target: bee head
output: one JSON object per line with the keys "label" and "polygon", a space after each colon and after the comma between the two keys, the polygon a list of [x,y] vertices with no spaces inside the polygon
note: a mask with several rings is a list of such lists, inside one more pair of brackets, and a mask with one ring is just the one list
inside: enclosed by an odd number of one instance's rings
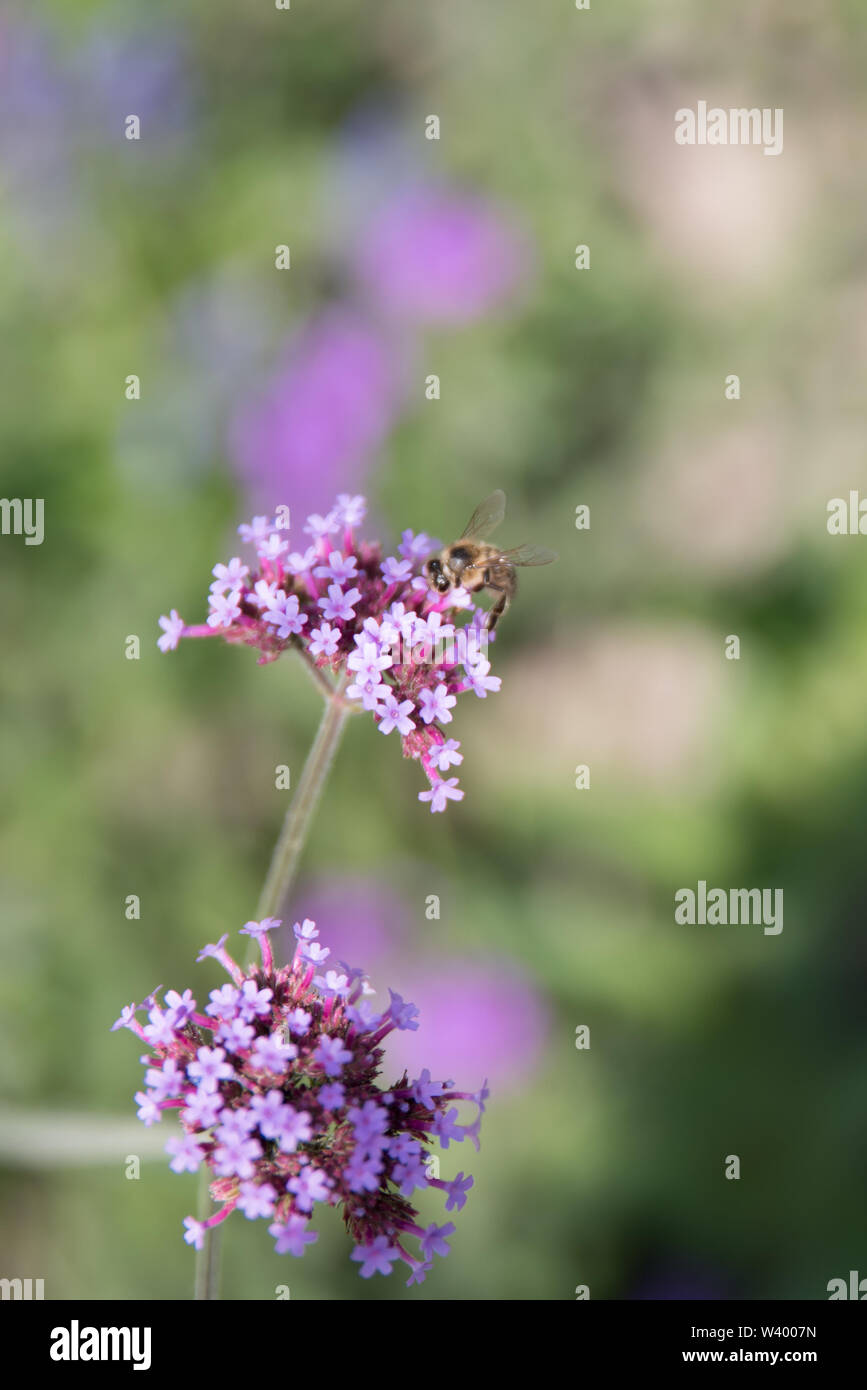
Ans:
{"label": "bee head", "polygon": [[450,589],[451,585],[443,570],[442,561],[438,558],[433,558],[426,563],[425,570],[432,587],[442,594],[446,593]]}

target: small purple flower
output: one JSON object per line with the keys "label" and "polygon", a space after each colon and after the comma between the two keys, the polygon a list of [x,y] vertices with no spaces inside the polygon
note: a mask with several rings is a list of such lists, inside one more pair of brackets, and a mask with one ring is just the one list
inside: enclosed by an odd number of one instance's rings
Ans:
{"label": "small purple flower", "polygon": [[388,1110],[369,1099],[362,1107],[352,1107],[347,1114],[347,1119],[354,1128],[356,1143],[362,1143],[370,1139],[375,1135],[384,1134],[388,1127]]}
{"label": "small purple flower", "polygon": [[414,1031],[420,1026],[417,1020],[419,1011],[415,1005],[404,1001],[401,996],[389,989],[390,1000],[391,1000],[388,1012],[397,1027],[402,1030],[408,1029]]}
{"label": "small purple flower", "polygon": [[244,565],[240,557],[233,557],[226,566],[220,562],[213,567],[212,574],[216,577],[211,586],[212,593],[223,594],[227,591],[233,591],[241,588],[244,580],[249,573],[249,567]]}
{"label": "small purple flower", "polygon": [[409,716],[415,707],[411,699],[400,702],[389,692],[379,707],[382,714],[378,727],[383,734],[388,734],[396,727],[401,735],[406,735],[414,731],[415,726]]}
{"label": "small purple flower", "polygon": [[137,1116],[147,1128],[153,1124],[161,1121],[162,1113],[156,1100],[152,1096],[140,1091],[135,1093],[135,1099],[139,1106]]}
{"label": "small purple flower", "polygon": [[422,1252],[426,1260],[430,1260],[434,1254],[444,1257],[449,1254],[449,1247],[446,1241],[446,1237],[451,1236],[456,1229],[454,1223],[448,1223],[440,1227],[432,1222],[426,1229],[421,1239]]}
{"label": "small purple flower", "polygon": [[375,644],[371,642],[364,642],[360,647],[348,656],[346,664],[348,669],[357,673],[356,678],[360,682],[369,681],[376,684],[382,680],[381,673],[392,666],[392,658],[388,655],[380,654]]}
{"label": "small purple flower", "polygon": [[215,1132],[215,1137],[225,1143],[247,1138],[256,1126],[256,1118],[248,1106],[240,1105],[236,1107],[224,1106],[220,1113],[220,1123]]}
{"label": "small purple flower", "polygon": [[271,1012],[271,1000],[274,992],[269,988],[258,988],[256,982],[248,980],[242,986],[237,1004],[238,1015],[246,1022],[253,1022],[258,1018],[269,1016]]}
{"label": "small purple flower", "polygon": [[207,620],[208,626],[214,628],[224,628],[231,627],[235,621],[241,617],[241,610],[238,603],[239,591],[235,589],[227,595],[212,594],[210,601],[210,610]]}
{"label": "small purple flower", "polygon": [[338,629],[332,627],[330,623],[323,621],[320,626],[312,629],[310,635],[312,639],[309,645],[309,649],[312,655],[330,657],[334,655],[339,645],[340,639],[340,633]]}
{"label": "small purple flower", "polygon": [[401,1162],[396,1163],[392,1171],[393,1178],[403,1196],[410,1197],[415,1189],[426,1189],[429,1185],[428,1174],[421,1157],[413,1155]]}
{"label": "small purple flower", "polygon": [[329,621],[347,621],[355,617],[355,610],[353,606],[361,597],[361,591],[354,587],[344,594],[338,584],[329,584],[328,589],[328,597],[322,600],[320,605],[324,618]]}
{"label": "small purple flower", "polygon": [[324,516],[317,514],[309,515],[303,528],[304,532],[312,537],[314,541],[322,540],[326,535],[332,534],[339,529],[339,524],[333,512]]}
{"label": "small purple flower", "polygon": [[250,1060],[251,1065],[276,1075],[284,1074],[288,1069],[289,1063],[298,1056],[298,1048],[284,1039],[278,1034],[255,1038]]}
{"label": "small purple flower", "polygon": [[240,991],[233,986],[228,984],[211,991],[209,997],[211,1002],[206,1006],[205,1012],[209,1015],[221,1018],[233,1018],[237,1012]]}
{"label": "small purple flower", "polygon": [[458,1123],[458,1111],[456,1107],[451,1107],[448,1112],[438,1111],[434,1118],[431,1128],[438,1138],[443,1149],[448,1150],[451,1141],[462,1142],[465,1137],[465,1133]]}
{"label": "small purple flower", "polygon": [[311,1212],[314,1203],[328,1201],[330,1183],[325,1173],[318,1169],[314,1169],[309,1166],[302,1169],[298,1177],[290,1180],[288,1187],[295,1195],[296,1206],[303,1212]]}
{"label": "small purple flower", "polygon": [[314,976],[314,983],[321,992],[326,995],[334,994],[340,996],[346,995],[349,990],[349,979],[346,974],[335,970],[328,970],[324,976]]}
{"label": "small purple flower", "polygon": [[234,1069],[226,1060],[226,1053],[222,1047],[212,1048],[204,1046],[198,1049],[196,1056],[197,1060],[189,1063],[187,1067],[188,1076],[199,1084],[204,1091],[214,1091],[221,1081],[233,1077]]}
{"label": "small purple flower", "polygon": [[468,1191],[472,1188],[474,1180],[471,1175],[466,1177],[462,1171],[452,1181],[446,1184],[448,1195],[446,1203],[446,1211],[463,1209]]}
{"label": "small purple flower", "polygon": [[185,626],[184,621],[178,614],[176,610],[172,609],[169,617],[161,616],[159,620],[159,625],[163,630],[163,634],[158,640],[157,644],[161,652],[171,651],[177,648]]}
{"label": "small purple flower", "polygon": [[461,800],[464,795],[463,790],[459,789],[457,777],[446,780],[440,780],[434,783],[429,790],[418,793],[418,799],[422,801],[431,801],[431,812],[443,812],[449,799]]}
{"label": "small purple flower", "polygon": [[278,532],[273,532],[257,545],[257,553],[259,558],[272,564],[278,561],[288,550],[288,543]]}
{"label": "small purple flower", "polygon": [[345,1064],[353,1060],[353,1053],[351,1049],[345,1048],[341,1038],[321,1037],[314,1057],[323,1067],[328,1076],[339,1076]]}
{"label": "small purple flower", "polygon": [[310,962],[317,965],[323,964],[329,957],[331,953],[330,949],[317,942],[306,942],[301,945],[301,953],[304,958]]}
{"label": "small purple flower", "polygon": [[198,1130],[206,1130],[215,1125],[223,1108],[223,1102],[222,1097],[218,1090],[208,1091],[201,1087],[190,1096],[186,1107],[181,1113],[181,1117],[185,1123]]}
{"label": "small purple flower", "polygon": [[347,1011],[347,1016],[360,1032],[372,1032],[382,1024],[384,1016],[375,1011],[369,1000],[363,998],[359,1004],[354,1006],[350,1005]]}
{"label": "small purple flower", "polygon": [[448,739],[442,744],[435,747],[432,754],[432,759],[440,773],[445,772],[452,765],[458,766],[463,760],[463,755],[457,751],[460,746],[459,742],[453,739]]}
{"label": "small purple flower", "polygon": [[456,697],[448,694],[446,685],[442,682],[432,691],[428,689],[422,690],[420,698],[420,711],[422,720],[428,725],[435,720],[445,723],[451,722],[453,717],[449,710],[456,704]]}
{"label": "small purple flower", "polygon": [[182,1026],[192,1015],[196,1008],[196,1002],[192,995],[192,991],[188,989],[181,995],[176,991],[170,990],[166,993],[165,1002],[168,1007],[166,1013],[166,1021],[169,1027],[176,1029]]}
{"label": "small purple flower", "polygon": [[285,567],[289,574],[296,577],[310,572],[315,562],[317,553],[316,547],[312,546],[301,552],[294,552],[289,555],[285,563]]}
{"label": "small purple flower", "polygon": [[381,570],[384,579],[390,584],[407,582],[412,576],[413,559],[398,560],[394,556],[389,556],[383,562]]}
{"label": "small purple flower", "polygon": [[[378,1154],[363,1154],[355,1153],[349,1161],[345,1170],[345,1175],[349,1189],[352,1193],[375,1192],[379,1188],[384,1165]],[[392,1181],[400,1183],[395,1168],[392,1173]]]}
{"label": "small purple flower", "polygon": [[240,1183],[237,1207],[251,1220],[270,1217],[273,1213],[278,1194],[276,1189],[271,1183],[257,1183],[249,1180]]}
{"label": "small purple flower", "polygon": [[312,1014],[300,1008],[295,1008],[287,1017],[287,1024],[291,1033],[295,1036],[303,1036],[309,1029],[312,1018]]}
{"label": "small purple flower", "polygon": [[307,616],[299,613],[299,601],[296,595],[290,595],[284,597],[273,609],[266,614],[265,620],[275,626],[277,637],[283,640],[290,636],[299,634],[307,622]]}
{"label": "small purple flower", "polygon": [[412,564],[423,562],[433,550],[439,548],[440,542],[433,539],[425,533],[415,534],[410,528],[403,531],[399,550],[401,555]]}
{"label": "small purple flower", "polygon": [[183,1071],[175,1060],[168,1057],[160,1068],[154,1067],[147,1069],[145,1076],[145,1082],[153,1099],[159,1102],[179,1096],[182,1092],[186,1081]]}
{"label": "small purple flower", "polygon": [[446,1088],[441,1082],[431,1081],[430,1070],[424,1067],[413,1089],[413,1093],[418,1103],[428,1109],[433,1110],[436,1098],[440,1096]]}
{"label": "small purple flower", "polygon": [[144,1037],[151,1046],[170,1046],[174,1040],[175,1032],[169,1019],[162,1009],[155,1005],[148,1012],[149,1023],[143,1027],[142,1032]]}
{"label": "small purple flower", "polygon": [[133,1003],[122,1009],[121,1014],[112,1026],[110,1031],[114,1032],[121,1028],[133,1028],[136,1023],[136,1018],[137,1006]]}
{"label": "small purple flower", "polygon": [[194,1173],[198,1170],[204,1158],[204,1149],[197,1143],[192,1135],[187,1134],[182,1137],[173,1136],[168,1139],[165,1146],[166,1152],[174,1156],[169,1166],[175,1173],[189,1172]]}
{"label": "small purple flower", "polygon": [[358,565],[355,556],[345,556],[338,550],[334,550],[329,554],[327,563],[315,568],[313,572],[315,576],[325,578],[331,583],[342,584],[356,577]]}
{"label": "small purple flower", "polygon": [[251,1179],[256,1170],[254,1161],[262,1155],[262,1147],[255,1138],[245,1138],[238,1134],[231,1133],[225,1136],[224,1142],[216,1149],[214,1156],[214,1169],[219,1176],[226,1177],[236,1176],[243,1179]]}
{"label": "small purple flower", "polygon": [[237,528],[242,540],[246,543],[256,546],[266,538],[271,529],[271,522],[267,516],[255,516],[250,524],[243,523]]}
{"label": "small purple flower", "polygon": [[361,1264],[360,1274],[362,1278],[369,1278],[376,1273],[387,1275],[391,1273],[391,1264],[400,1257],[400,1252],[390,1244],[387,1236],[381,1235],[370,1243],[356,1247],[349,1258]]}
{"label": "small purple flower", "polygon": [[319,1103],[323,1106],[326,1111],[336,1111],[344,1105],[345,1095],[345,1088],[340,1082],[331,1082],[324,1085],[319,1089],[318,1096]]}
{"label": "small purple flower", "polygon": [[259,1094],[253,1096],[250,1102],[250,1111],[261,1134],[267,1139],[276,1139],[285,1118],[284,1113],[287,1108],[281,1091],[273,1089],[263,1095]]}
{"label": "small purple flower", "polygon": [[340,524],[350,528],[359,525],[366,515],[366,502],[364,496],[352,496],[342,492],[337,498],[337,504],[333,510],[333,514]]}
{"label": "small purple flower", "polygon": [[318,1233],[309,1231],[307,1227],[307,1221],[303,1216],[292,1215],[286,1223],[276,1222],[269,1227],[269,1234],[275,1237],[275,1244],[276,1253],[281,1254],[289,1253],[297,1257],[304,1256],[306,1246],[318,1240]]}
{"label": "small purple flower", "polygon": [[295,1152],[299,1144],[308,1143],[312,1137],[312,1127],[309,1115],[303,1112],[298,1111],[287,1105],[283,1109],[275,1137],[281,1150],[287,1153]]}
{"label": "small purple flower", "polygon": [[382,682],[381,675],[377,672],[369,676],[362,682],[355,682],[346,688],[346,697],[352,700],[360,700],[365,710],[378,711],[381,700],[386,695],[388,688]]}
{"label": "small purple flower", "polygon": [[203,1250],[205,1237],[207,1230],[206,1225],[191,1217],[185,1217],[183,1222],[185,1229],[184,1241],[189,1244],[198,1251]]}
{"label": "small purple flower", "polygon": [[466,666],[466,685],[480,698],[485,698],[489,691],[498,692],[501,686],[501,678],[488,675],[491,668],[490,662],[484,659],[479,659],[475,664]]}
{"label": "small purple flower", "polygon": [[214,957],[218,958],[223,951],[229,934],[225,933],[216,944],[210,944],[203,947],[196,959],[198,964],[208,957]]}
{"label": "small purple flower", "polygon": [[255,1035],[253,1027],[245,1022],[239,1016],[222,1023],[215,1033],[216,1040],[229,1052],[235,1054],[241,1053],[250,1048]]}
{"label": "small purple flower", "polygon": [[282,920],[271,917],[266,917],[261,922],[251,921],[247,922],[243,927],[239,929],[241,934],[246,934],[259,940],[261,937],[269,932],[279,928],[282,924]]}

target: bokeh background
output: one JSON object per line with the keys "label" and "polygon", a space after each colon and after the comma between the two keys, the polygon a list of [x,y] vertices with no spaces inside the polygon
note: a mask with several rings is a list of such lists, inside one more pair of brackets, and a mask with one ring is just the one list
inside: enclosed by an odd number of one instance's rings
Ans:
{"label": "bokeh background", "polygon": [[[416,1054],[434,1072],[493,1087],[480,1156],[452,1147],[441,1170],[476,1175],[451,1251],[421,1289],[357,1276],[339,1217],[319,1215],[320,1242],[301,1263],[274,1255],[263,1224],[231,1218],[225,1246],[224,1296],[263,1300],[287,1282],[295,1299],[568,1299],[584,1283],[594,1298],[824,1298],[828,1280],[864,1266],[867,721],[867,540],[827,535],[827,500],[867,486],[864,429],[867,305],[865,7],[861,0],[626,3],[579,12],[567,2],[296,0],[287,13],[262,0],[49,1],[10,4],[0,16],[0,463],[3,496],[45,498],[45,544],[0,540],[3,607],[0,1275],[44,1278],[47,1298],[186,1299],[194,1258],[180,1237],[198,1180],[169,1173],[161,1133],[134,1122],[139,1043],[108,1028],[123,1004],[162,983],[204,994],[220,972],[193,962],[199,947],[250,917],[286,802],[274,786],[275,763],[299,767],[318,719],[317,694],[296,664],[257,668],[252,652],[203,642],[160,656],[155,619],[173,606],[200,622],[212,565],[237,553],[236,524],[281,501],[299,518],[346,490],[370,497],[367,531],[393,546],[406,526],[451,540],[482,495],[501,485],[510,497],[504,539],[554,545],[560,563],[528,574],[493,655],[503,692],[458,708],[466,799],[435,818],[416,800],[421,774],[365,720],[353,721],[321,806],[288,919],[312,914],[372,975],[422,1006]],[[675,145],[672,113],[698,102],[785,108],[784,153]],[[676,926],[672,895],[702,877],[712,885],[784,888],[785,931]],[[291,270],[274,269],[276,244],[291,246]],[[127,374],[141,376],[142,400],[124,399]],[[141,1180],[124,1177],[126,1155],[142,1155]],[[127,894],[141,895],[141,920],[124,918]],[[723,658],[727,635],[740,635],[741,660]],[[730,1153],[741,1156],[741,1181],[723,1178]],[[590,765],[591,789],[575,790],[576,765]],[[141,660],[124,658],[127,635],[141,636]],[[141,140],[123,138],[128,114],[140,116]],[[590,245],[590,269],[575,270],[576,244]],[[591,506],[591,529],[575,530],[577,505]],[[440,140],[423,138],[428,114],[440,116]],[[579,1024],[591,1027],[590,1051],[573,1046]],[[441,399],[424,398],[428,374],[440,376]],[[741,377],[741,399],[725,399],[728,374]],[[425,897],[436,893],[442,918],[426,920]]]}

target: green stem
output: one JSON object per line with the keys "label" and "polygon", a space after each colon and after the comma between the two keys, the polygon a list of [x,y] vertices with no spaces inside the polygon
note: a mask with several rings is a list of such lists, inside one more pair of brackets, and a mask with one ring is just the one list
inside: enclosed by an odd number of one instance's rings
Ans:
{"label": "green stem", "polygon": [[326,701],[321,722],[286,815],[281,833],[274,850],[257,909],[257,920],[276,915],[285,899],[294,880],[311,821],[339,743],[346,720],[352,708],[341,698],[345,680],[341,681]]}
{"label": "green stem", "polygon": [[[220,1270],[221,1226],[205,1231],[203,1249],[196,1254],[195,1267],[195,1301],[217,1300],[219,1296]],[[203,1165],[199,1183],[199,1206],[198,1219],[203,1222],[213,1214],[213,1205],[209,1191],[210,1184],[207,1165]]]}
{"label": "green stem", "polygon": [[[346,720],[354,707],[342,698],[346,681],[344,676],[332,690],[329,686],[321,722],[286,814],[281,832],[274,850],[257,909],[257,921],[277,914],[296,876],[301,855],[323,787],[338,747]],[[195,1300],[210,1300],[219,1298],[220,1252],[222,1226],[205,1231],[203,1249],[196,1254]],[[210,1199],[208,1169],[203,1167],[200,1182],[199,1219],[204,1222],[212,1212],[213,1205]]]}

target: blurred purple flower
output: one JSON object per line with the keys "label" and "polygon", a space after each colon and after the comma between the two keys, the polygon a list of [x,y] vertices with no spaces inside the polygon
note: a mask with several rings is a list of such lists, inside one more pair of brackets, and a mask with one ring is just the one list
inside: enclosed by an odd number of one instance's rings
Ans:
{"label": "blurred purple flower", "polygon": [[230,450],[253,503],[269,510],[291,497],[292,510],[299,515],[327,508],[336,492],[356,492],[364,480],[372,456],[381,445],[395,419],[401,398],[397,359],[389,342],[356,312],[344,308],[327,310],[303,329],[294,340],[284,362],[261,397],[239,409],[230,428]]}
{"label": "blurred purple flower", "polygon": [[[400,952],[405,943],[408,909],[400,894],[370,877],[349,875],[314,881],[299,894],[300,914],[320,923],[327,934],[334,958],[354,963],[364,961],[371,970],[378,970],[380,963]],[[296,946],[291,930],[287,926],[281,934],[281,949],[287,960]]]}
{"label": "blurred purple flower", "polygon": [[[332,961],[342,960],[351,966],[363,961],[374,977],[390,972],[398,989],[418,1004],[426,1047],[419,1052],[415,1033],[407,1031],[390,1040],[387,1053],[389,1063],[417,1074],[417,1058],[443,1076],[461,1075],[464,1066],[475,1065],[499,1091],[521,1085],[536,1066],[548,1032],[548,1014],[541,996],[518,970],[499,960],[475,959],[471,962],[439,954],[433,958],[429,940],[419,949],[417,932],[407,929],[414,916],[400,892],[369,877],[357,876],[316,881],[298,895],[298,915],[309,916],[320,922],[332,948]],[[287,959],[295,945],[288,937],[281,939],[281,954]],[[424,923],[429,933],[436,933],[438,923]],[[374,996],[372,1006],[381,1007]]]}
{"label": "blurred purple flower", "polygon": [[[438,957],[436,963],[429,959],[406,964],[394,976],[401,987],[411,993],[424,1025],[428,1064],[447,1077],[459,1073],[462,1066],[477,1065],[499,1092],[509,1086],[516,1086],[533,1073],[547,1034],[547,1013],[539,996],[525,978],[496,959],[467,962]],[[390,1042],[387,1053],[390,1063],[415,1074],[419,1052],[414,1034],[406,1033]]]}
{"label": "blurred purple flower", "polygon": [[17,19],[14,13],[0,18],[0,168],[9,206],[46,222],[60,213],[71,188],[68,123],[73,91],[53,49],[50,34],[28,19]]}
{"label": "blurred purple flower", "polygon": [[529,246],[513,225],[488,202],[478,197],[435,187],[409,186],[390,199],[362,233],[355,262],[355,274],[377,308],[406,319],[444,323],[468,323],[497,307],[513,294],[526,277],[529,267]]}
{"label": "blurred purple flower", "polygon": [[126,142],[124,123],[128,115],[137,115],[141,123],[141,139],[135,147],[165,163],[168,139],[186,136],[193,114],[190,77],[185,56],[182,31],[148,26],[148,30],[94,27],[74,54],[72,66],[77,82],[78,117],[83,132],[98,143]]}

